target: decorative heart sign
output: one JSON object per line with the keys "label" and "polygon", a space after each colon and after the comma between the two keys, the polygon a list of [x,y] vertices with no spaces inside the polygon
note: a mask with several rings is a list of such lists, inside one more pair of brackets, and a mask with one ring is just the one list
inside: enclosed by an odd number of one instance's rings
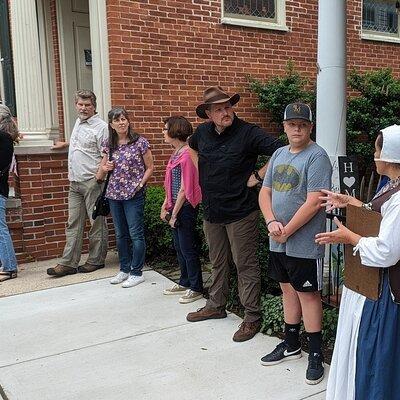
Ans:
{"label": "decorative heart sign", "polygon": [[356,181],[355,177],[344,177],[343,180],[344,184],[348,187],[349,187],[349,188],[353,186]]}

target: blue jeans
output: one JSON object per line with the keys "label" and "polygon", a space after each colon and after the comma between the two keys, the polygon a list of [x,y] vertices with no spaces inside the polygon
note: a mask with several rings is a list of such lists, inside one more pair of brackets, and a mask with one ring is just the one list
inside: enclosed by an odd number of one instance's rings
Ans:
{"label": "blue jeans", "polygon": [[6,200],[7,200],[4,196],[0,195],[0,257],[1,265],[4,271],[17,271],[17,262],[15,253],[12,241],[6,222]]}
{"label": "blue jeans", "polygon": [[198,209],[193,208],[190,204],[185,204],[178,213],[177,218],[179,225],[178,227],[172,229],[174,244],[177,254],[178,262],[181,270],[180,285],[191,289],[197,292],[203,292],[203,286],[201,266],[198,253],[195,228]]}
{"label": "blue jeans", "polygon": [[132,199],[126,200],[113,200],[109,199],[110,209],[115,228],[116,236],[116,241],[120,263],[120,271],[141,277],[145,259],[145,249],[146,251],[144,232],[144,191],[140,190]]}

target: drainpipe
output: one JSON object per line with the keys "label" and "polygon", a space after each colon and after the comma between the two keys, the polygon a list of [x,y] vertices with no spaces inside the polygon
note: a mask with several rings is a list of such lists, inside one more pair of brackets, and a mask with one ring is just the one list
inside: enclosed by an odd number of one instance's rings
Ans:
{"label": "drainpipe", "polygon": [[333,181],[333,187],[338,186],[337,155],[346,155],[346,0],[319,0],[318,17],[318,58],[317,96],[316,137],[317,143],[325,149],[330,157],[334,168]]}

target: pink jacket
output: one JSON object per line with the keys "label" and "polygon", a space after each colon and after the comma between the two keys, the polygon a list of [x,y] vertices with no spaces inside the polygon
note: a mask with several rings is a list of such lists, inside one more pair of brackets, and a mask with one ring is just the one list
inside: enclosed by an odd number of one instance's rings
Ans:
{"label": "pink jacket", "polygon": [[166,209],[169,210],[173,207],[172,198],[172,169],[180,164],[181,168],[181,174],[186,198],[193,207],[196,207],[201,201],[202,196],[199,184],[198,172],[191,159],[189,149],[185,149],[178,157],[172,160],[172,156],[167,164],[164,184],[167,200]]}

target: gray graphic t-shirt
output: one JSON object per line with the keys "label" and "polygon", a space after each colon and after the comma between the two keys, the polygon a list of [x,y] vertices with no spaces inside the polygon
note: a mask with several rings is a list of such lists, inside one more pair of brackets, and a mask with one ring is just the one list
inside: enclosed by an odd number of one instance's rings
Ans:
{"label": "gray graphic t-shirt", "polygon": [[[315,143],[311,143],[307,148],[298,153],[291,153],[288,146],[277,149],[270,160],[263,185],[272,189],[272,208],[275,218],[285,226],[307,199],[307,192],[316,192],[322,189],[331,189],[331,183],[332,167],[328,156],[324,149]],[[282,252],[289,256],[310,259],[322,258],[324,254],[324,246],[315,244],[315,234],[325,231],[326,223],[325,211],[322,209],[306,224],[289,237],[286,243],[282,244],[276,242],[270,238],[270,250],[276,252]]]}

